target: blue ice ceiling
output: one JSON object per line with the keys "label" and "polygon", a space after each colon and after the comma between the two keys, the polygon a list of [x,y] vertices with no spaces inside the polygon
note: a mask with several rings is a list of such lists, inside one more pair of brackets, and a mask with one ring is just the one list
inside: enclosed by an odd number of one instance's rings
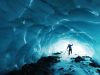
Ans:
{"label": "blue ice ceiling", "polygon": [[[52,49],[52,45],[62,40],[66,41],[66,42],[70,40],[71,42],[72,43],[76,43],[73,41],[78,41],[79,44],[88,46],[89,49],[90,47],[90,52],[92,48],[94,52],[93,58],[94,57],[100,57],[100,49],[99,51],[100,45],[99,47],[100,41],[100,34],[99,36],[100,30],[100,0],[0,0],[0,71],[2,71],[14,68],[19,67],[26,63],[35,62],[42,56],[48,55],[48,53],[52,53],[50,49]],[[63,49],[63,41],[61,44]]]}

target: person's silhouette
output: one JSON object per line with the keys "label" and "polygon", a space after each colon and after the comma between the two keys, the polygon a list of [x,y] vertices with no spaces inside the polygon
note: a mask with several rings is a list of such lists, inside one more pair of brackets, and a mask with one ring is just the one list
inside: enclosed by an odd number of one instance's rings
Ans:
{"label": "person's silhouette", "polygon": [[72,48],[73,44],[71,45],[72,44],[68,44],[67,49],[69,49],[68,52],[69,55],[72,54]]}

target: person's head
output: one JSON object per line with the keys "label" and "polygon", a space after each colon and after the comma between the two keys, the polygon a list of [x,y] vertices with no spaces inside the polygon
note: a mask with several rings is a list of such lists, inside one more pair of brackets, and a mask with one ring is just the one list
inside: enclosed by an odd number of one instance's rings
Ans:
{"label": "person's head", "polygon": [[70,45],[72,44],[67,44]]}

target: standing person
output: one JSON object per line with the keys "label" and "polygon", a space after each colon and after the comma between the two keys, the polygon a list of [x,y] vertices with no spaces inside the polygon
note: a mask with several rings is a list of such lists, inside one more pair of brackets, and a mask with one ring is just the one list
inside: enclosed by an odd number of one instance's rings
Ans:
{"label": "standing person", "polygon": [[73,44],[68,44],[67,49],[69,49],[68,52],[69,55],[72,54],[72,48]]}

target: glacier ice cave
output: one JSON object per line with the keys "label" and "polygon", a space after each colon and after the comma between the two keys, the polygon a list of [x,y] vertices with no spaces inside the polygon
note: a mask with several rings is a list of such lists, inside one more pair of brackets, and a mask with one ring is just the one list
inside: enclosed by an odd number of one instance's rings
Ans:
{"label": "glacier ice cave", "polygon": [[89,56],[93,58],[99,62],[100,64],[100,45],[100,0],[0,0],[0,72],[3,72],[15,69],[16,68],[20,69],[19,68],[25,64],[28,64],[32,62],[36,62],[42,57],[52,55],[52,53],[60,52],[64,53],[60,56],[65,60],[69,57],[66,51],[67,46],[69,43],[73,43],[73,52],[72,57],[77,54],[77,55],[82,56]]}

